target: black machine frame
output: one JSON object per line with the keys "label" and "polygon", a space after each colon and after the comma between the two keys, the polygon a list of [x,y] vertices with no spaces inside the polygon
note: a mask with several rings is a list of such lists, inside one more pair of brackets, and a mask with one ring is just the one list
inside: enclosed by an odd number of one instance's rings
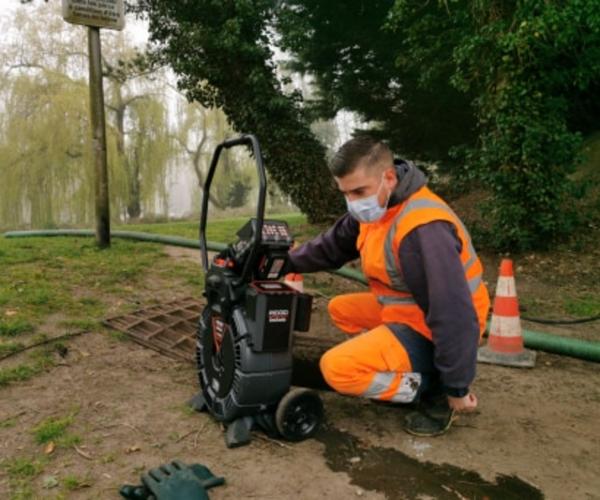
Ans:
{"label": "black machine frame", "polygon": [[[278,281],[285,272],[287,253],[293,242],[285,222],[264,219],[267,183],[265,170],[258,140],[252,135],[244,135],[238,138],[225,141],[216,147],[204,185],[199,235],[202,264],[205,274],[205,293],[207,304],[202,313],[198,327],[197,348],[198,371],[202,391],[189,402],[198,411],[207,410],[227,427],[225,439],[229,448],[249,443],[251,430],[258,427],[272,436],[297,441],[311,437],[318,429],[323,416],[322,403],[317,393],[307,389],[291,389],[292,361],[292,330],[308,331],[312,298]],[[210,190],[222,151],[237,146],[251,147],[256,164],[259,183],[257,213],[238,233],[239,240],[229,246],[209,263],[206,234]]]}

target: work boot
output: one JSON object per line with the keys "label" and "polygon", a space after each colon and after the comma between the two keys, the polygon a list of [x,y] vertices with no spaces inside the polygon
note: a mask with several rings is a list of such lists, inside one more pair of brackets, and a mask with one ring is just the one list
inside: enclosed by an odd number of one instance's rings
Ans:
{"label": "work boot", "polygon": [[406,415],[404,421],[404,430],[410,434],[421,437],[431,437],[443,434],[449,429],[454,419],[454,411],[449,407],[446,395],[437,391],[433,394],[424,394],[418,406],[418,409]]}

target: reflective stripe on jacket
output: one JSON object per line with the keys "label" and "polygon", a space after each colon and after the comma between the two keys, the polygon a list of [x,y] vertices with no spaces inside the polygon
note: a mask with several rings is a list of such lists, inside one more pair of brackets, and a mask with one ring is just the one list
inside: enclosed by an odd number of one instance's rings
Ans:
{"label": "reflective stripe on jacket", "polygon": [[417,227],[435,221],[446,221],[452,224],[461,243],[460,257],[480,326],[480,333],[483,334],[489,303],[488,292],[482,281],[482,265],[474,249],[468,232],[458,217],[444,201],[424,186],[400,204],[389,208],[381,220],[374,223],[360,224],[360,230],[357,242],[357,248],[360,252],[363,272],[367,278],[371,289],[384,309],[383,317],[386,322],[397,322],[404,323],[431,340],[433,335],[426,322],[424,313],[414,300],[404,280],[399,260],[399,249],[405,236]]}

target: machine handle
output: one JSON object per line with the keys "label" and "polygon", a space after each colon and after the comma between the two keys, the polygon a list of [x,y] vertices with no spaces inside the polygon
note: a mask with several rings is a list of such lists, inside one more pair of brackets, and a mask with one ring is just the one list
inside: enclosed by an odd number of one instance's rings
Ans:
{"label": "machine handle", "polygon": [[257,249],[261,242],[264,217],[266,194],[266,175],[259,144],[255,136],[251,134],[247,134],[236,138],[225,141],[217,146],[213,155],[207,176],[204,184],[200,224],[200,247],[203,267],[205,272],[209,269],[206,237],[206,225],[210,188],[222,149],[228,149],[240,145],[246,145],[251,147],[255,158],[259,180],[259,195],[256,218],[257,222],[255,241],[238,282],[243,282],[250,271],[250,267]]}

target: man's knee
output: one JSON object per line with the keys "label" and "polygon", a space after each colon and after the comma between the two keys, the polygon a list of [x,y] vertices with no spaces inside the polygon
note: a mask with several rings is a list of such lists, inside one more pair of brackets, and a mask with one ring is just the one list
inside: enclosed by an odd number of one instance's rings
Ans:
{"label": "man's knee", "polygon": [[324,353],[320,360],[320,368],[324,378],[328,385],[338,392],[352,379],[353,369],[348,362],[347,356],[341,355],[337,349],[333,348]]}
{"label": "man's knee", "polygon": [[360,325],[356,324],[357,320],[355,307],[352,306],[352,302],[348,300],[347,296],[340,295],[331,299],[328,304],[328,312],[331,320],[336,327],[349,334],[359,333],[363,329]]}
{"label": "man's knee", "polygon": [[345,311],[344,302],[340,296],[336,296],[331,299],[328,303],[328,312],[330,316],[334,322],[344,316]]}

